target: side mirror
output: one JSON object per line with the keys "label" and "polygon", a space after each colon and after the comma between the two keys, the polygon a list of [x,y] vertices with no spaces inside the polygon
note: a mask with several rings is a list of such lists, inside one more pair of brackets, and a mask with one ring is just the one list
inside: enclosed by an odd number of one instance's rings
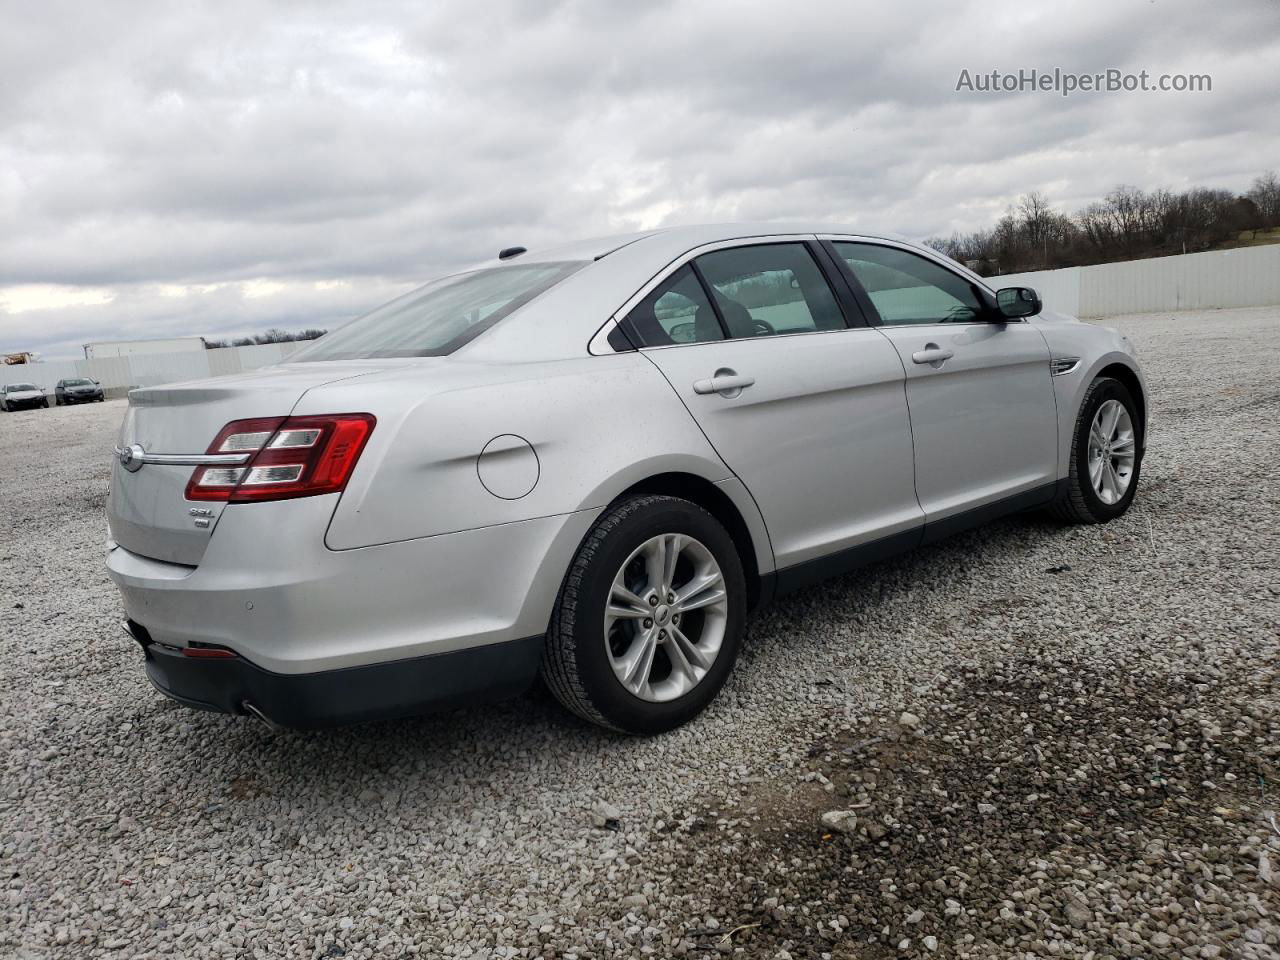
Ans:
{"label": "side mirror", "polygon": [[1017,319],[1038,314],[1043,310],[1042,302],[1038,294],[1034,289],[1027,287],[1007,287],[996,291],[998,312],[1005,318]]}

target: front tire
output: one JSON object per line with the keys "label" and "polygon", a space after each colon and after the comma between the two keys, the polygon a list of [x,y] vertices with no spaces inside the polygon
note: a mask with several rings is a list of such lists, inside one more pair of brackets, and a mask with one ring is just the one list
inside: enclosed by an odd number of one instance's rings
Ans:
{"label": "front tire", "polygon": [[1052,509],[1053,514],[1065,522],[1089,524],[1109,522],[1127,512],[1136,494],[1141,468],[1143,449],[1142,421],[1134,399],[1126,386],[1115,378],[1099,377],[1088,388],[1075,424],[1070,465],[1066,489]]}
{"label": "front tire", "polygon": [[553,695],[569,710],[598,725],[629,734],[654,734],[674,729],[696,716],[715,698],[731,671],[741,643],[746,617],[746,586],[742,563],[731,536],[711,514],[692,502],[672,497],[647,495],[628,499],[610,508],[586,537],[571,565],[554,608],[544,650],[542,674]]}

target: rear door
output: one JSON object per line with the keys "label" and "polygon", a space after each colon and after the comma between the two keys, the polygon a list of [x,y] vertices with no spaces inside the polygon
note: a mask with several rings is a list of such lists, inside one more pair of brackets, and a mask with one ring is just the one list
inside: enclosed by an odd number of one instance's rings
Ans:
{"label": "rear door", "polygon": [[710,248],[657,283],[629,312],[622,326],[673,386],[724,461],[744,483],[762,510],[779,569],[886,538],[917,535],[923,516],[914,496],[912,451],[902,365],[890,342],[856,318],[851,327],[820,264],[817,247],[801,239],[739,241]]}
{"label": "rear door", "polygon": [[833,239],[830,248],[852,275],[867,313],[897,350],[907,377],[907,396],[915,448],[915,489],[930,526],[956,514],[1020,495],[1043,493],[1057,476],[1057,415],[1047,345],[1039,331],[1026,321],[992,322],[991,309],[969,278],[905,246],[881,242]]}

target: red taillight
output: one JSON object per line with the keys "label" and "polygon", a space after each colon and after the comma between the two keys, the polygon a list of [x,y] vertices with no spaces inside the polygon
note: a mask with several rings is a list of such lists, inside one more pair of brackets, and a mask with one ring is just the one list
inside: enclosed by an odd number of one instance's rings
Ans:
{"label": "red taillight", "polygon": [[376,422],[374,417],[365,413],[233,421],[221,430],[208,449],[209,454],[251,453],[251,459],[242,465],[197,467],[186,487],[186,498],[199,501],[256,502],[340,492],[345,486]]}

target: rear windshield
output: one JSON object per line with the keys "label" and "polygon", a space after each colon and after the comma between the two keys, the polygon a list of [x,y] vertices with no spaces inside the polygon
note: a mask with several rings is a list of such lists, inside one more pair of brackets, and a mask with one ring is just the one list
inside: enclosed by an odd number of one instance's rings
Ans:
{"label": "rear windshield", "polygon": [[490,268],[441,278],[368,313],[289,356],[289,362],[300,362],[349,359],[442,356],[454,351],[586,264],[577,261],[538,263]]}

